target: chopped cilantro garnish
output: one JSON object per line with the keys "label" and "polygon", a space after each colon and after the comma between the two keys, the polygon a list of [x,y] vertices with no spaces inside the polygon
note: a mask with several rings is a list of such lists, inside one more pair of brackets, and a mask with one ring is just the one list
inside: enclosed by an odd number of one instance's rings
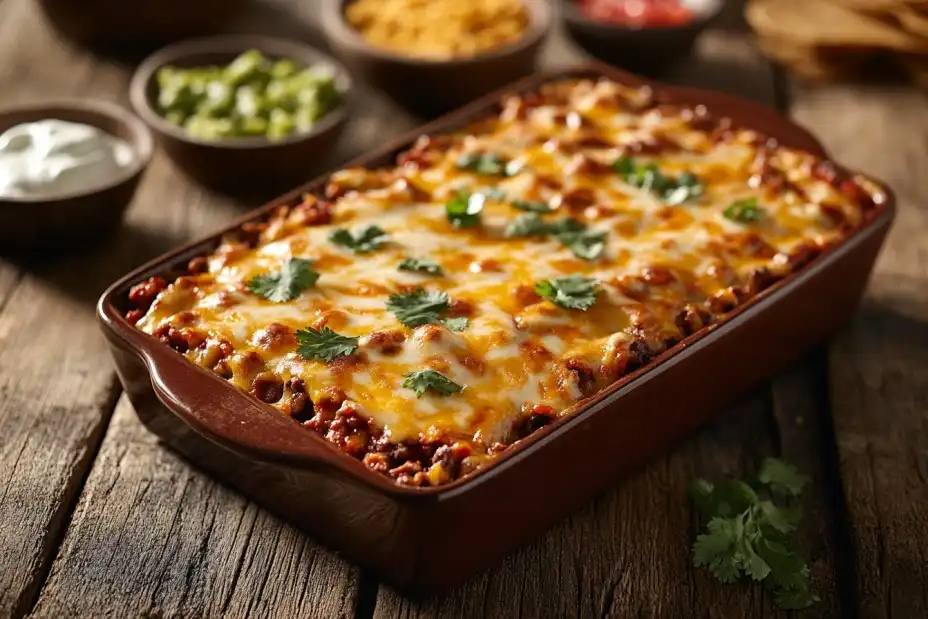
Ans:
{"label": "chopped cilantro garnish", "polygon": [[633,158],[626,156],[621,156],[612,163],[612,169],[616,172],[623,176],[628,176],[635,172],[636,164]]}
{"label": "chopped cilantro garnish", "polygon": [[494,153],[470,153],[459,156],[455,163],[459,169],[468,170],[479,174],[493,176],[504,176],[509,177],[518,174],[525,165],[519,160],[505,161],[498,155]]}
{"label": "chopped cilantro garnish", "polygon": [[422,273],[439,276],[443,274],[441,266],[437,263],[433,261],[425,259],[405,258],[398,266],[399,270]]}
{"label": "chopped cilantro garnish", "polygon": [[327,362],[331,362],[340,357],[352,354],[357,349],[359,338],[341,335],[324,326],[321,331],[308,327],[295,332],[299,343],[297,351],[300,356],[305,359],[319,359]]}
{"label": "chopped cilantro garnish", "polygon": [[546,222],[536,213],[526,213],[519,216],[508,224],[504,232],[505,237],[509,238],[537,236],[547,236],[551,231],[551,226]]}
{"label": "chopped cilantro garnish", "polygon": [[401,323],[411,328],[426,324],[438,324],[441,314],[447,310],[449,305],[449,298],[446,292],[428,292],[418,286],[414,291],[390,295],[387,304],[387,309],[393,313]]}
{"label": "chopped cilantro garnish", "polygon": [[587,260],[594,260],[600,256],[605,248],[606,232],[585,231],[569,231],[560,233],[556,236],[560,241],[578,257]]}
{"label": "chopped cilantro garnish", "polygon": [[637,164],[633,158],[626,156],[621,156],[614,161],[611,167],[616,172],[622,176],[625,181],[636,187],[655,194],[669,205],[678,205],[703,195],[704,189],[703,185],[695,175],[689,172],[683,172],[675,178],[670,177],[662,173],[654,162],[643,165]]}
{"label": "chopped cilantro garnish", "polygon": [[546,222],[537,213],[525,213],[509,223],[504,232],[506,238],[553,235],[566,247],[572,251],[577,257],[587,260],[594,260],[601,255],[605,247],[606,233],[589,231],[584,224],[571,218],[565,218],[556,222]]}
{"label": "chopped cilantro garnish", "polygon": [[491,200],[495,200],[500,201],[505,200],[506,195],[505,191],[496,187],[488,187],[490,188],[483,189],[478,192],[483,195],[486,199]]}
{"label": "chopped cilantro garnish", "polygon": [[329,240],[334,243],[345,247],[358,254],[371,252],[381,247],[388,239],[387,233],[375,225],[370,225],[362,230],[356,235],[345,229],[337,229],[330,234]]}
{"label": "chopped cilantro garnish", "polygon": [[674,205],[681,204],[688,201],[693,198],[697,198],[703,194],[704,189],[701,183],[696,176],[688,172],[683,172],[677,177],[675,182],[676,186],[668,189],[664,191],[663,198],[666,203],[670,205]]}
{"label": "chopped cilantro garnish", "polygon": [[455,193],[449,201],[445,205],[447,218],[455,228],[467,228],[477,226],[480,222],[480,216],[484,206],[485,198],[484,194],[476,193],[472,194],[463,189]]}
{"label": "chopped cilantro garnish", "polygon": [[441,316],[449,309],[450,301],[446,292],[429,292],[418,286],[414,291],[390,295],[387,304],[387,309],[392,312],[401,323],[408,327],[412,328],[427,324],[441,324],[453,331],[462,331],[468,326],[467,318]]}
{"label": "chopped cilantro garnish", "polygon": [[595,304],[600,290],[596,284],[596,280],[576,275],[540,281],[536,283],[535,292],[540,296],[559,306],[569,309],[587,310]]}
{"label": "chopped cilantro garnish", "polygon": [[404,378],[403,387],[413,389],[418,397],[422,397],[429,389],[440,395],[447,396],[463,391],[464,387],[454,382],[442,374],[434,370],[428,369],[424,370],[415,371],[404,374]]}
{"label": "chopped cilantro garnish", "polygon": [[761,208],[758,205],[757,197],[751,197],[735,201],[723,211],[723,216],[728,219],[741,223],[749,223],[759,221],[762,214]]}
{"label": "chopped cilantro garnish", "polygon": [[321,275],[313,268],[312,260],[297,258],[292,258],[283,263],[281,270],[277,272],[254,276],[245,283],[248,291],[273,302],[285,302],[295,299],[304,290],[314,285]]}
{"label": "chopped cilantro garnish", "polygon": [[512,204],[514,208],[525,211],[544,214],[553,212],[554,210],[548,204],[541,202],[516,200]]}
{"label": "chopped cilantro garnish", "polygon": [[705,566],[722,583],[732,583],[743,575],[764,583],[773,593],[776,604],[783,609],[796,610],[808,607],[820,598],[811,590],[809,569],[805,561],[791,545],[789,535],[799,526],[801,511],[798,505],[776,505],[773,498],[796,499],[809,480],[792,466],[774,458],[767,458],[762,463],[753,485],[740,480],[730,479],[716,484],[700,479],[695,481],[691,490],[696,506],[708,520],[707,532],[698,536],[693,546],[694,565],[698,567]]}
{"label": "chopped cilantro garnish", "polygon": [[550,232],[557,236],[568,233],[579,232],[586,230],[586,226],[581,222],[569,217],[566,217],[550,225]]}
{"label": "chopped cilantro garnish", "polygon": [[467,327],[469,323],[468,318],[464,317],[449,317],[440,319],[440,323],[450,330],[457,332],[464,331]]}

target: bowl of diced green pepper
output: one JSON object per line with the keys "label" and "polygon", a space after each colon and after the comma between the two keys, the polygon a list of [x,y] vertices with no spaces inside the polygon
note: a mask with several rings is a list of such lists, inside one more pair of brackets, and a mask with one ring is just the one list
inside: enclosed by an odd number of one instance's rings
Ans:
{"label": "bowl of diced green pepper", "polygon": [[310,174],[332,149],[347,119],[347,98],[351,87],[347,72],[341,65],[318,50],[296,42],[257,36],[242,35],[193,40],[169,46],[143,61],[132,80],[130,95],[135,110],[157,134],[165,151],[184,172],[210,187],[222,190],[271,190],[310,179]]}

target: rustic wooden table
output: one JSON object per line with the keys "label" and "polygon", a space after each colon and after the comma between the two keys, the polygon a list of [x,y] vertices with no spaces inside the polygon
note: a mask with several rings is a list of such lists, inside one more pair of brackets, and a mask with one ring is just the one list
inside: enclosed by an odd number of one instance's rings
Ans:
{"label": "rustic wooden table", "polygon": [[[758,617],[777,614],[761,585],[722,585],[691,565],[689,548],[699,524],[685,492],[692,477],[749,473],[764,455],[780,454],[812,475],[815,487],[806,494],[802,538],[821,600],[807,616],[928,617],[928,206],[928,109],[924,94],[903,86],[802,86],[779,73],[758,55],[741,23],[739,2],[733,2],[726,19],[701,39],[696,57],[669,79],[735,92],[780,108],[815,131],[837,159],[886,179],[898,192],[901,211],[857,319],[832,340],[671,452],[660,457],[496,567],[443,596],[422,600],[407,599],[165,450],[139,424],[118,383],[93,314],[95,300],[107,284],[140,262],[224,222],[249,207],[205,192],[185,180],[160,154],[146,177],[119,238],[84,255],[53,261],[0,261],[0,616],[85,617],[566,617],[571,616]],[[60,44],[43,23],[32,0],[0,0],[0,103],[5,105],[60,96],[91,96],[125,102],[130,68]],[[331,166],[419,122],[372,94],[365,101]],[[320,43],[311,2],[277,0],[257,11],[240,29],[272,31]],[[546,66],[569,66],[583,56],[556,31],[543,53]]]}

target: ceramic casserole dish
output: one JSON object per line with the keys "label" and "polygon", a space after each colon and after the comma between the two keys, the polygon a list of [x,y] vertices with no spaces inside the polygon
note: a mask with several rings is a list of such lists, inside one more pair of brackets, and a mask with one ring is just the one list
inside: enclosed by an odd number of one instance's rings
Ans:
{"label": "ceramic casserole dish", "polygon": [[[141,266],[110,287],[98,302],[98,314],[120,378],[142,422],[163,441],[205,470],[399,588],[427,591],[456,584],[505,555],[691,431],[852,317],[894,215],[894,196],[882,183],[829,162],[821,145],[804,130],[769,109],[728,95],[656,84],[609,67],[595,66],[534,76],[471,104],[270,203],[224,229]],[[507,337],[521,343],[511,353],[535,374],[520,382],[509,364]],[[502,335],[487,321],[500,308],[516,308]],[[440,239],[456,239],[469,257],[462,263],[449,257]],[[310,307],[316,308],[295,334],[289,310]],[[422,352],[443,342],[470,347],[464,356],[453,346],[428,357]],[[364,289],[341,297],[334,292],[361,278]],[[373,331],[391,333],[390,349],[378,347]],[[515,285],[517,268],[530,273],[533,286]],[[266,317],[258,330],[243,332],[241,322]],[[364,309],[346,317],[338,311],[356,301]],[[441,169],[454,179],[449,188],[432,171]],[[321,311],[319,303],[336,297],[341,305]],[[428,236],[410,237],[420,224],[430,226]],[[357,227],[368,215],[383,226]],[[607,135],[602,127],[634,123]],[[725,179],[743,174],[745,181],[734,186]],[[358,332],[359,316],[373,324]],[[679,168],[692,159],[702,167]]]}

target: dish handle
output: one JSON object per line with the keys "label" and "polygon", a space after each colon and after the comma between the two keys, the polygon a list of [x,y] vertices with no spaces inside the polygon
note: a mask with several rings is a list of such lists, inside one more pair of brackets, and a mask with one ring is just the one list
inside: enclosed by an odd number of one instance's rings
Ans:
{"label": "dish handle", "polygon": [[256,461],[284,464],[296,468],[333,468],[369,482],[371,476],[364,465],[298,425],[295,421],[268,406],[231,389],[223,379],[188,362],[184,357],[135,329],[123,328],[115,308],[100,306],[98,314],[113,355],[118,376],[144,425],[153,426],[167,414],[173,415],[194,431],[219,445]]}

